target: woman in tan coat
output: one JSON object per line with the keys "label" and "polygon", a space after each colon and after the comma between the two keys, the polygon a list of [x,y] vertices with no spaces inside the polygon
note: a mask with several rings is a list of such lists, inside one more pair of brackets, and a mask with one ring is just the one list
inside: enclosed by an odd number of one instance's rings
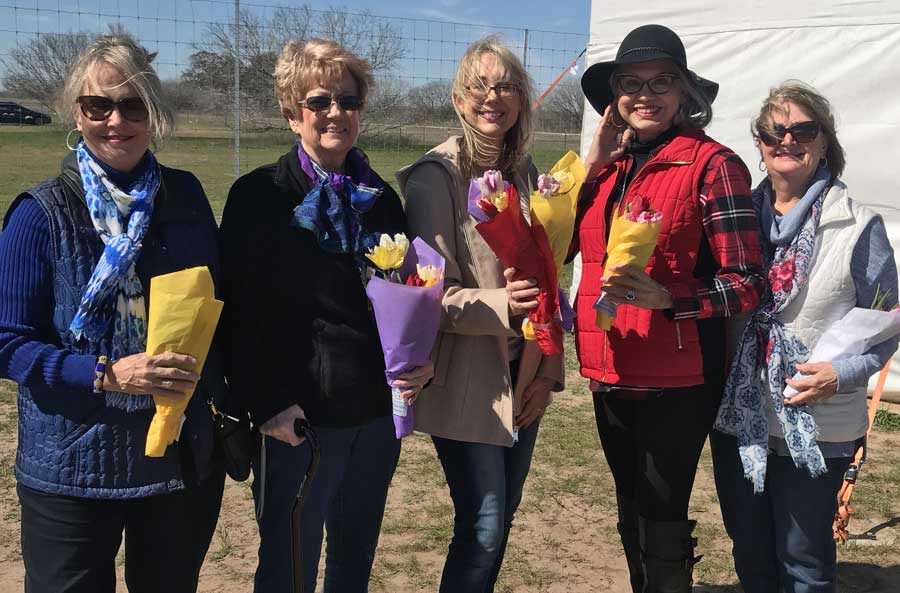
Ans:
{"label": "woman in tan coat", "polygon": [[492,169],[500,170],[506,180],[516,186],[524,213],[529,212],[528,199],[538,173],[525,149],[531,137],[532,88],[527,74],[517,57],[491,37],[470,45],[457,70],[452,99],[465,135],[452,137],[397,174],[406,202],[407,223],[410,236],[420,236],[446,259],[442,328],[434,355],[435,377],[415,403],[416,429],[431,435],[447,479],[455,509],[454,534],[444,568],[440,591],[458,593],[492,592],[501,565],[512,520],[522,496],[541,417],[552,400],[551,390],[562,390],[562,356],[544,358],[535,377],[523,391],[521,408],[515,415],[513,395],[523,341],[520,331],[524,313],[537,306],[534,280],[512,280],[516,271],[505,269],[476,230],[476,221],[467,213],[467,196],[470,179]]}

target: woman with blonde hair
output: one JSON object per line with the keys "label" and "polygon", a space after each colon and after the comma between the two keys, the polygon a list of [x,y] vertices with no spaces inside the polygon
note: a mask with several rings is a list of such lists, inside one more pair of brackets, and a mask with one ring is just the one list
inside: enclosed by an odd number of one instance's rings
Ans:
{"label": "woman with blonde hair", "polygon": [[[331,40],[286,43],[274,68],[275,88],[283,115],[298,139],[276,163],[265,165],[238,179],[228,195],[220,230],[225,286],[225,325],[230,387],[241,397],[264,438],[260,458],[255,461],[253,489],[261,541],[254,590],[276,593],[292,591],[291,510],[311,452],[294,431],[295,421],[305,418],[315,427],[321,442],[321,462],[302,510],[302,566],[304,591],[315,591],[324,527],[327,531],[324,592],[366,592],[377,545],[387,493],[400,453],[391,415],[391,393],[384,380],[384,361],[376,325],[365,291],[365,250],[374,244],[377,233],[402,233],[405,222],[399,196],[371,169],[366,155],[355,145],[372,76],[370,64]],[[413,399],[433,373],[430,364],[410,372],[394,385],[403,389],[402,396]]]}
{"label": "woman with blonde hair", "polygon": [[562,356],[546,357],[541,363],[536,377],[524,391],[524,406],[516,418],[513,413],[513,391],[523,340],[520,331],[524,314],[537,305],[534,279],[515,279],[515,269],[505,269],[476,230],[476,221],[467,212],[467,195],[470,179],[494,168],[519,191],[523,214],[529,212],[528,199],[538,175],[527,150],[532,134],[532,85],[523,65],[511,51],[492,37],[471,44],[460,62],[454,82],[452,98],[464,135],[452,137],[397,174],[404,195],[409,234],[423,238],[446,259],[442,328],[433,358],[437,370],[434,379],[415,404],[416,429],[431,435],[443,467],[455,508],[454,532],[439,589],[445,593],[492,592],[500,570],[514,514],[519,505],[530,464],[541,417],[552,400],[551,391],[562,390]]}
{"label": "woman with blonde hair", "polygon": [[[60,112],[73,118],[81,137],[63,161],[60,174],[18,195],[6,214],[0,250],[0,375],[18,382],[19,433],[15,471],[21,510],[21,545],[25,568],[25,590],[34,593],[112,593],[116,588],[116,558],[125,532],[125,580],[130,592],[193,592],[217,520],[223,491],[224,470],[213,448],[213,422],[206,401],[225,386],[215,350],[211,351],[201,377],[191,371],[192,357],[173,353],[146,356],[146,318],[153,276],[202,265],[219,277],[215,219],[199,182],[191,173],[161,166],[149,147],[165,139],[172,127],[172,114],[162,98],[160,82],[151,65],[154,56],[125,35],[100,37],[81,54],[66,79]],[[179,440],[160,457],[145,457],[145,444],[154,409],[153,395],[180,398],[194,389]]]}

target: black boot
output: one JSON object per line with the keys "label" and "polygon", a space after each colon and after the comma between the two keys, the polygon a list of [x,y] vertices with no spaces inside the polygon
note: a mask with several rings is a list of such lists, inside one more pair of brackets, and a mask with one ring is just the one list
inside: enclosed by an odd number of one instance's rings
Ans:
{"label": "black boot", "polygon": [[617,527],[622,543],[630,575],[630,581],[633,593],[642,593],[644,579],[641,561],[641,555],[637,508],[634,501],[617,495],[618,515],[619,519]]}
{"label": "black boot", "polygon": [[694,550],[697,540],[691,536],[697,521],[678,521],[656,522],[640,517],[639,522],[640,543],[645,583],[642,593],[690,593],[692,588],[692,572],[694,564],[699,561],[701,557],[694,557]]}

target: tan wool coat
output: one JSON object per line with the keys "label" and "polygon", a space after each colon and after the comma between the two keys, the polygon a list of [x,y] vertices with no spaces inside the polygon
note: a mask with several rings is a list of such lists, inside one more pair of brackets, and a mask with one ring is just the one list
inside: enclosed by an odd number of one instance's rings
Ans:
{"label": "tan wool coat", "polygon": [[[463,177],[459,167],[459,137],[454,136],[431,150],[415,163],[399,171],[397,177],[403,194],[410,238],[419,236],[439,252],[446,260],[441,330],[432,357],[435,367],[434,379],[415,402],[415,430],[454,440],[513,446],[513,396],[508,357],[508,338],[517,336],[523,318],[510,318],[502,264],[475,228],[476,222],[467,212],[468,179]],[[528,197],[538,175],[529,154],[520,161],[510,181],[514,184],[521,198],[522,212],[530,212]],[[553,379],[556,392],[563,388],[563,356],[543,357],[537,376]]]}

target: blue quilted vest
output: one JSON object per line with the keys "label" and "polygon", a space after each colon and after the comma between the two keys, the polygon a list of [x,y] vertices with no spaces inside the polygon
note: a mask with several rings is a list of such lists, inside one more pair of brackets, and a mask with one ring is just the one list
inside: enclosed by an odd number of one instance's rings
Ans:
{"label": "blue quilted vest", "polygon": [[[208,476],[214,467],[213,427],[207,401],[209,393],[225,385],[216,351],[209,355],[201,380],[188,407],[180,439],[168,447],[164,458],[151,458],[144,455],[146,437],[153,410],[129,412],[107,406],[103,397],[87,392],[18,386],[19,436],[15,470],[18,481],[26,487],[53,494],[100,499],[123,499],[151,496],[180,490]],[[53,275],[53,333],[44,339],[78,354],[109,354],[111,333],[98,343],[75,339],[68,328],[78,308],[84,290],[104,247],[89,218],[73,153],[63,161],[62,174],[29,190],[17,199],[31,196],[40,204],[50,223]],[[150,277],[196,266],[209,266],[215,280],[219,279],[215,220],[198,180],[190,173],[162,167],[161,186],[155,201],[153,217],[137,263],[147,303]]]}

